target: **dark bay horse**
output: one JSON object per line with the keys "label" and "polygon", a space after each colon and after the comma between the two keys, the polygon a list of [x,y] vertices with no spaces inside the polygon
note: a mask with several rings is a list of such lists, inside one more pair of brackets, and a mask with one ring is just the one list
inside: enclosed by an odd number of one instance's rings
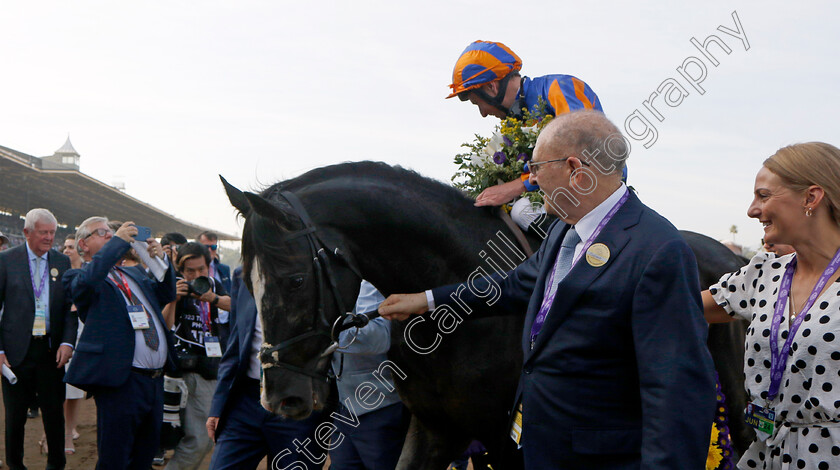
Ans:
{"label": "dark bay horse", "polygon": [[[492,209],[476,209],[471,199],[452,187],[401,168],[371,161],[328,166],[274,185],[257,194],[241,192],[223,181],[230,200],[245,218],[242,247],[244,277],[255,296],[264,327],[265,343],[261,357],[264,369],[263,407],[291,419],[302,419],[327,402],[329,390],[327,379],[331,348],[330,326],[353,306],[362,277],[384,294],[415,292],[464,280],[473,275],[509,269],[525,259],[509,230]],[[508,413],[522,364],[521,335],[524,312],[513,312],[510,316],[463,320],[455,315],[428,315],[393,324],[389,361],[379,368],[391,370],[400,396],[413,416],[398,468],[439,470],[459,456],[473,438],[481,441],[495,455],[509,455]],[[743,329],[733,322],[709,336],[726,394],[738,403],[731,408],[743,410]],[[688,233],[687,238],[697,256],[706,287],[724,273],[737,270],[744,262],[718,243],[700,235]],[[493,468],[513,468],[517,464],[501,460]],[[532,236],[529,241],[536,250],[542,239]],[[372,386],[386,387],[373,373]],[[723,336],[723,341],[712,341],[711,336]],[[737,417],[730,423],[737,429]]]}

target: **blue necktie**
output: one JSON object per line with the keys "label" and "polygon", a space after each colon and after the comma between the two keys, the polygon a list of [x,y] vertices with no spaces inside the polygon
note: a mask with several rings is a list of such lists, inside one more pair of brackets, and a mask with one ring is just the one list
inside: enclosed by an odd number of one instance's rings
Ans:
{"label": "blue necktie", "polygon": [[581,240],[573,226],[567,232],[563,239],[551,278],[546,282],[551,282],[546,287],[542,303],[535,319],[531,326],[531,349],[533,349],[535,340],[539,333],[544,323],[555,297],[558,285],[568,273],[571,269],[574,257],[575,247]]}
{"label": "blue necktie", "polygon": [[574,257],[575,248],[581,240],[574,227],[571,227],[566,234],[561,244],[561,248],[559,253],[558,260],[555,267],[555,289],[557,284],[563,280],[571,269]]}

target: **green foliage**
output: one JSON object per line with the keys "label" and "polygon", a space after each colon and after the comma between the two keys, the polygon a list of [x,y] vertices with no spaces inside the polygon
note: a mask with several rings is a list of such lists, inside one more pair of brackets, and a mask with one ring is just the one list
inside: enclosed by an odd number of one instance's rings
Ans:
{"label": "green foliage", "polygon": [[[534,113],[526,110],[522,119],[506,118],[497,125],[493,135],[488,138],[475,134],[473,141],[461,145],[468,151],[455,156],[454,162],[459,167],[452,179],[454,186],[476,197],[487,188],[503,182],[507,182],[520,177],[526,162],[531,161],[538,134],[553,117],[545,114],[545,103],[541,99]],[[535,202],[541,202],[541,195],[537,192],[522,194]]]}

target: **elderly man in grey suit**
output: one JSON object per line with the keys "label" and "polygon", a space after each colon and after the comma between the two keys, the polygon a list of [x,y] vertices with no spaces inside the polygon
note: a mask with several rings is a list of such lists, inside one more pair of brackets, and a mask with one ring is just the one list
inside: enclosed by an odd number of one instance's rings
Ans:
{"label": "elderly man in grey suit", "polygon": [[71,301],[65,294],[61,278],[70,267],[70,259],[52,248],[57,224],[55,217],[47,209],[33,209],[26,214],[24,228],[25,244],[0,253],[0,306],[4,311],[0,324],[0,363],[10,367],[19,380],[13,385],[5,378],[1,379],[6,418],[5,429],[6,462],[11,469],[24,469],[23,458],[24,430],[27,408],[36,396],[41,409],[49,452],[47,469],[61,469],[65,467],[63,402],[65,397],[65,387],[63,383],[64,366],[71,357],[77,334],[77,318],[70,313]]}

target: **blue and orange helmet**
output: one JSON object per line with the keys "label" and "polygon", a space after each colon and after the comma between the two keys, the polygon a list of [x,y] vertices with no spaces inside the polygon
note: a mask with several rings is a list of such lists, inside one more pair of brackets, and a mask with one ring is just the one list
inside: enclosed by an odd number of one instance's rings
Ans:
{"label": "blue and orange helmet", "polygon": [[472,43],[461,53],[454,67],[452,82],[449,86],[453,91],[447,98],[460,95],[465,92],[478,88],[485,84],[504,79],[508,75],[521,69],[522,61],[511,49],[499,42],[483,41],[478,40]]}

